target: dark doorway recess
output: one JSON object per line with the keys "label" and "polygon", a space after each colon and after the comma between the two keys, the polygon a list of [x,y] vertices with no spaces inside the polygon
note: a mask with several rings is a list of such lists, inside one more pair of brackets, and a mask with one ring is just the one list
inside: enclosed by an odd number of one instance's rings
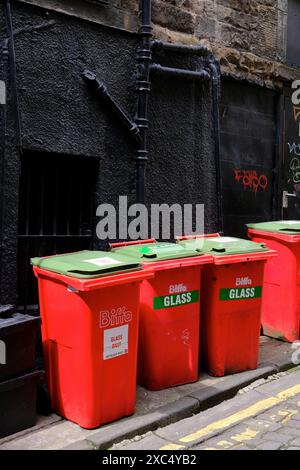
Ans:
{"label": "dark doorway recess", "polygon": [[276,122],[278,98],[276,93],[267,89],[225,79],[222,84],[222,93],[220,114],[221,124],[221,161],[224,231],[227,235],[246,237],[245,224],[251,222],[257,222],[267,220],[272,220],[274,213],[274,204],[276,180]]}
{"label": "dark doorway recess", "polygon": [[29,258],[37,256],[44,256],[92,248],[95,207],[94,206],[95,177],[98,171],[97,169],[98,161],[93,159],[61,156],[44,154],[25,154],[22,158],[20,184],[18,258],[18,304],[26,310],[30,309],[38,303],[37,283],[33,276]]}

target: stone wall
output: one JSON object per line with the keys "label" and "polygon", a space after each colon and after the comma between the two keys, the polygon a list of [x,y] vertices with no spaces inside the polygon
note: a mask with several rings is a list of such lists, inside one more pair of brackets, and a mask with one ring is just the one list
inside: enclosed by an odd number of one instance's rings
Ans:
{"label": "stone wall", "polygon": [[[282,87],[282,82],[292,80],[300,76],[299,71],[285,67],[287,14],[288,0],[153,0],[153,23],[155,36],[165,40],[190,44],[202,42],[208,45],[221,62],[223,74],[273,87],[277,85]],[[17,0],[20,2],[33,4],[67,13],[72,16],[78,16],[94,22],[127,30],[133,33],[137,32],[139,27],[138,13],[139,9],[139,0],[109,0],[109,4],[105,7],[97,6],[85,0]]]}
{"label": "stone wall", "polygon": [[275,85],[281,86],[283,81],[292,80],[298,76],[299,72],[285,66],[287,17],[288,0],[153,0],[153,18],[155,35],[167,40],[188,43],[202,42],[208,45],[220,60],[223,74],[264,84],[271,87]]}

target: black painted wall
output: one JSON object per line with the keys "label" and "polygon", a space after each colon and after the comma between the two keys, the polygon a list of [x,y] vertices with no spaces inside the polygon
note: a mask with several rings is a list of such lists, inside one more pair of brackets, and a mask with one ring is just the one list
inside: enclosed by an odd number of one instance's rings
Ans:
{"label": "black painted wall", "polygon": [[225,234],[241,237],[246,237],[246,224],[271,220],[276,209],[274,205],[277,196],[274,191],[276,184],[276,123],[278,96],[276,92],[249,84],[225,79],[222,84],[221,112],[221,163],[223,202],[224,230]]}
{"label": "black painted wall", "polygon": [[[23,152],[29,154],[36,151],[42,159],[44,154],[57,155],[69,155],[71,163],[78,156],[99,161],[95,198],[95,204],[105,203],[116,203],[119,195],[129,195],[133,203],[135,170],[133,145],[115,120],[89,92],[81,76],[83,69],[90,68],[109,86],[110,91],[129,112],[134,116],[136,102],[135,87],[135,51],[138,41],[136,36],[37,8],[12,2],[17,70],[17,80]],[[156,77],[153,81],[150,108],[150,160],[147,171],[146,203],[204,203],[206,210],[206,229],[213,232],[216,228],[215,176],[211,119],[210,84],[201,85],[176,79],[168,80]],[[9,96],[7,137],[5,150],[6,166],[4,191],[3,242],[1,256],[0,303],[16,302],[18,211],[18,195],[20,164],[20,153],[16,148],[16,137],[11,95]],[[182,58],[176,55],[158,59],[170,65],[197,66],[190,57]],[[2,21],[1,38],[2,50],[6,33]],[[2,55],[2,70],[8,69]],[[95,239],[95,247],[104,246]]]}

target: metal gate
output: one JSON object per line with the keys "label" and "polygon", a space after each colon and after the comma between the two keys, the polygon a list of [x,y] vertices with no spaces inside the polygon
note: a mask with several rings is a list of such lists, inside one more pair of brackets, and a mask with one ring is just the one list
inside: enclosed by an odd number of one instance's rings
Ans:
{"label": "metal gate", "polygon": [[92,248],[93,236],[95,175],[97,175],[97,161],[92,159],[40,154],[23,155],[21,166],[19,215],[18,264],[18,305],[26,311],[35,309],[38,302],[37,283],[33,276],[30,264],[30,257],[43,256]]}

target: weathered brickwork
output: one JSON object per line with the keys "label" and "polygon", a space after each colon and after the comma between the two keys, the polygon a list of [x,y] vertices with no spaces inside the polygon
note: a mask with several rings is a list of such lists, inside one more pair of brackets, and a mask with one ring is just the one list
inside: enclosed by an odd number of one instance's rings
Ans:
{"label": "weathered brickwork", "polygon": [[[220,61],[223,74],[261,83],[272,87],[277,86],[281,87],[284,81],[290,81],[300,77],[300,70],[286,67],[286,45],[288,0],[152,0],[152,15],[154,35],[164,40],[189,44],[205,43]],[[126,30],[135,34],[139,28],[139,4],[141,0],[109,0],[108,6],[98,6],[86,0],[17,0],[15,1],[36,5],[86,19],[93,22]]]}
{"label": "weathered brickwork", "polygon": [[237,77],[262,81],[271,85],[280,84],[282,80],[294,78],[299,72],[285,67],[287,14],[287,0],[153,0],[153,17],[155,34],[167,40],[189,43],[202,42],[209,45],[221,62],[223,72]]}

